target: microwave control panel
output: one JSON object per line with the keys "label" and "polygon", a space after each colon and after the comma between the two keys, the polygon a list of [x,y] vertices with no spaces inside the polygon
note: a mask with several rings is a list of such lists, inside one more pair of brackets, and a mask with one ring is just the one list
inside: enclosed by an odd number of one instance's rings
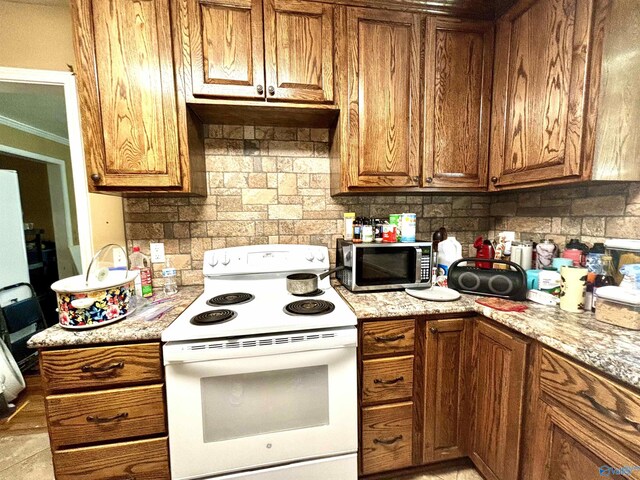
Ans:
{"label": "microwave control panel", "polygon": [[431,278],[431,247],[424,247],[420,250],[422,250],[421,261],[421,282],[430,282]]}

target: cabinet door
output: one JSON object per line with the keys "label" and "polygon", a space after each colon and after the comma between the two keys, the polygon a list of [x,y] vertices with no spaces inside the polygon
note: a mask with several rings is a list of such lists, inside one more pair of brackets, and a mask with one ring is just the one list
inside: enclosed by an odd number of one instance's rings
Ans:
{"label": "cabinet door", "polygon": [[267,100],[299,101],[304,102],[333,102],[333,6],[314,2],[290,0],[265,0],[264,9],[266,78],[267,90]]}
{"label": "cabinet door", "polygon": [[189,0],[188,8],[191,57],[192,89],[194,96],[209,96],[263,99],[265,95],[264,86],[263,20],[261,0]]}
{"label": "cabinet door", "polygon": [[471,458],[484,477],[490,480],[514,480],[518,478],[523,401],[527,342],[504,330],[496,327],[483,320],[477,320],[475,330],[472,363],[474,374],[474,399],[472,445]]}
{"label": "cabinet door", "polygon": [[560,407],[552,407],[541,401],[540,406],[545,411],[537,417],[542,420],[542,438],[536,439],[536,444],[539,448],[536,464],[537,468],[536,478],[540,480],[554,480],[558,479],[577,480],[595,480],[604,478],[625,479],[637,478],[637,470],[632,470],[639,460],[637,456],[630,456],[613,439],[602,434],[594,434],[593,428],[576,419]]}
{"label": "cabinet door", "polygon": [[420,25],[419,16],[407,13],[352,8],[347,11],[348,62],[348,113],[349,126],[348,183],[349,187],[410,187],[419,185],[419,89]]}
{"label": "cabinet door", "polygon": [[489,22],[473,22],[434,17],[427,19],[425,82],[425,100],[423,186],[481,188],[487,186],[489,120],[493,55],[493,24]]}
{"label": "cabinet door", "polygon": [[77,70],[85,152],[91,187],[180,187],[181,183],[175,86],[168,0],[76,0],[71,3],[75,28],[76,58],[80,66]]}
{"label": "cabinet door", "polygon": [[582,175],[583,167],[581,163],[585,97],[585,88],[588,79],[587,60],[590,56],[590,32],[593,0],[521,0],[497,22],[494,80],[493,126],[490,165],[492,184],[497,187],[529,183],[541,184]]}
{"label": "cabinet door", "polygon": [[453,319],[431,321],[427,322],[426,340],[425,387],[425,438],[424,460],[428,462],[456,458],[466,455],[464,451],[465,430],[468,424],[463,408],[466,367],[465,357],[466,343],[465,327],[472,320]]}

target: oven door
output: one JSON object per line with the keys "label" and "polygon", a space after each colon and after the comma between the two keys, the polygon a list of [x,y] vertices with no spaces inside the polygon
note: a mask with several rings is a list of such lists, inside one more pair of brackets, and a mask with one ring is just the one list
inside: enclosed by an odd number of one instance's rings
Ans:
{"label": "oven door", "polygon": [[216,341],[166,344],[164,350],[167,396],[172,479],[189,479],[295,462],[307,459],[333,456],[357,451],[356,328],[333,331]]}
{"label": "oven door", "polygon": [[422,252],[421,248],[414,246],[401,246],[396,244],[392,246],[359,245],[355,249],[355,290],[377,290],[387,288],[405,288],[419,285],[421,280],[421,268]]}

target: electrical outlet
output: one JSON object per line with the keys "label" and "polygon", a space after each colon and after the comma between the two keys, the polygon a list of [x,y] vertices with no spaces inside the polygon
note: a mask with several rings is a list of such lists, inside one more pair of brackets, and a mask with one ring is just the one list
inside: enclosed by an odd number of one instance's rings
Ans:
{"label": "electrical outlet", "polygon": [[150,254],[152,263],[165,263],[165,251],[163,243],[150,243]]}
{"label": "electrical outlet", "polygon": [[112,253],[113,251],[113,260],[114,266],[119,267],[125,267],[125,269],[127,265],[127,261],[125,256],[125,252],[118,248],[113,248]]}

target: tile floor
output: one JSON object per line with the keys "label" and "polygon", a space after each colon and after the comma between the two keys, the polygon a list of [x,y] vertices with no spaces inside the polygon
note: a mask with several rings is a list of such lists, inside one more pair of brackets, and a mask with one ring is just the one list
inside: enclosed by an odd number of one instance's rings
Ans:
{"label": "tile floor", "polygon": [[44,408],[44,398],[38,372],[25,375],[27,388],[15,402],[17,409],[13,414],[6,418],[0,420],[0,480],[47,480],[54,479]]}
{"label": "tile floor", "polygon": [[[44,409],[44,399],[38,374],[26,375],[27,388],[16,401],[17,409],[11,416],[0,420],[0,480],[54,480]],[[427,473],[403,476],[393,480],[483,480],[473,467],[448,467],[431,471]]]}

